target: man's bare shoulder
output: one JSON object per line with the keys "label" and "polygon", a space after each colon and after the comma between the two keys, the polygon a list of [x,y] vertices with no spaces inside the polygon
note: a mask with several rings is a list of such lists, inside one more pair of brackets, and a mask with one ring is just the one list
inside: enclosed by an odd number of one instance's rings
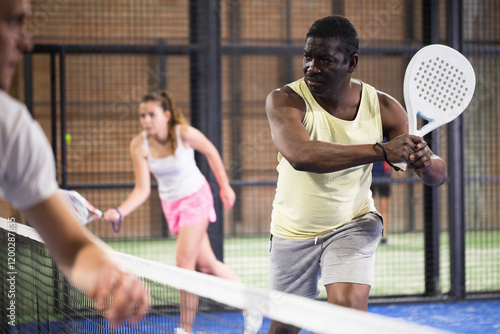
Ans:
{"label": "man's bare shoulder", "polygon": [[288,107],[295,108],[302,111],[305,111],[305,103],[301,96],[294,91],[293,89],[288,86],[284,86],[274,90],[269,94],[266,105],[274,107]]}
{"label": "man's bare shoulder", "polygon": [[298,98],[299,96],[293,89],[288,86],[283,86],[272,91],[272,92],[269,94],[277,97],[286,98]]}
{"label": "man's bare shoulder", "polygon": [[401,105],[394,97],[384,92],[377,90],[377,94],[381,108],[383,108],[400,107]]}

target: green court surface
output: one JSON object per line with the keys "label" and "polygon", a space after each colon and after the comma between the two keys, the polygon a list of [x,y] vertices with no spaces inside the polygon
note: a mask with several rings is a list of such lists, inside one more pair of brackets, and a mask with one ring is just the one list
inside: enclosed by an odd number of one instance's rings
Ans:
{"label": "green court surface", "polygon": [[[378,246],[376,257],[375,275],[371,291],[372,296],[382,295],[419,294],[424,291],[424,238],[422,233],[396,233],[388,235],[388,244]],[[468,291],[491,291],[500,289],[500,283],[499,270],[494,268],[500,266],[500,232],[496,231],[486,232],[467,232],[466,241],[466,279]],[[252,237],[250,238],[226,238],[224,242],[224,261],[240,278],[244,283],[252,286],[264,288],[268,288],[268,257],[269,237]],[[123,252],[163,263],[175,265],[175,239],[162,239],[164,240],[107,242],[113,249]],[[440,243],[440,284],[441,291],[446,292],[449,288],[449,241],[447,233],[442,233]],[[324,288],[320,285],[320,297],[324,296]]]}

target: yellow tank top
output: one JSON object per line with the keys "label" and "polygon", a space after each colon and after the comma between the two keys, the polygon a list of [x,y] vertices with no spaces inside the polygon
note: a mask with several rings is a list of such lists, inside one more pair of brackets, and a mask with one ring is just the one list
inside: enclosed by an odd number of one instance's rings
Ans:
{"label": "yellow tank top", "polygon": [[[283,156],[278,153],[278,164],[277,169],[279,174],[271,221],[271,233],[278,237],[289,239],[307,239],[326,234],[339,227],[351,220],[370,211],[376,211],[370,189],[372,164],[363,165],[336,172],[320,174],[295,170]],[[303,123],[309,134],[311,140],[351,145],[360,144],[374,144],[383,140],[383,135],[379,102],[376,91],[372,86],[362,83],[362,91],[360,105],[355,119],[351,121],[342,120],[331,115],[327,112],[315,101],[304,80],[300,80],[287,85],[303,98],[306,104],[306,111]]]}

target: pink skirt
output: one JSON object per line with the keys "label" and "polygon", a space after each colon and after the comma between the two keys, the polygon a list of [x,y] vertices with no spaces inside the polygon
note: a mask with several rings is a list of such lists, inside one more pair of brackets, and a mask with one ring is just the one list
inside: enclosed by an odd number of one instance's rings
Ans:
{"label": "pink skirt", "polygon": [[204,184],[199,190],[192,194],[181,199],[172,202],[166,201],[161,201],[163,211],[167,221],[170,231],[174,234],[178,234],[180,227],[187,227],[194,226],[203,222],[208,219],[212,223],[216,221],[216,213],[214,207],[214,202],[210,186],[206,180]]}

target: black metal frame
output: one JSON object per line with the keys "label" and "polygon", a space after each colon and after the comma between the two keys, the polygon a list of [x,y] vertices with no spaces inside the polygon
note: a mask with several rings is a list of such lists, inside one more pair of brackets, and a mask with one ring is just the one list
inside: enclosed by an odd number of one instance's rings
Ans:
{"label": "black metal frame", "polygon": [[[450,243],[450,272],[451,284],[450,295],[457,300],[464,300],[466,295],[465,274],[465,196],[464,157],[463,118],[459,117],[449,125],[449,130],[450,136],[449,141],[449,177],[450,181],[449,198],[449,217],[451,223],[449,227]],[[463,29],[462,16],[463,4],[462,0],[447,0],[447,18],[448,22],[447,29],[448,44],[459,51],[463,51]]]}
{"label": "black metal frame", "polygon": [[[56,89],[57,85],[56,61],[59,56],[60,132],[65,133],[66,122],[65,77],[65,55],[70,54],[94,53],[107,54],[153,54],[161,56],[176,54],[189,55],[191,63],[191,119],[193,126],[201,130],[222,153],[221,55],[282,55],[289,70],[292,55],[302,55],[303,48],[291,45],[273,46],[257,46],[221,45],[220,30],[219,0],[190,0],[190,45],[143,45],[35,45],[34,53],[50,53],[50,67],[52,126],[52,139],[54,154],[57,159]],[[466,298],[465,279],[465,212],[463,132],[462,118],[459,118],[449,125],[449,187],[450,247],[451,289],[449,299],[462,300]],[[439,236],[440,232],[439,209],[439,188],[425,187],[425,196],[432,199],[425,207],[425,294],[417,296],[389,296],[393,301],[398,299],[443,300],[439,285]],[[462,8],[463,4],[461,0],[447,0],[447,45],[467,54],[473,50],[464,46],[462,36]],[[438,1],[424,0],[424,26],[432,27],[424,35],[424,44],[438,43],[439,34]],[[214,196],[219,224],[211,224],[210,230],[212,246],[217,257],[223,261],[223,242],[224,228],[222,206],[218,196]],[[401,55],[410,58],[421,46],[397,46],[395,47],[366,47],[361,50],[362,55]],[[63,135],[60,139],[61,174],[60,178],[61,186],[76,188],[80,185],[68,185],[66,166],[66,142]],[[32,77],[31,57],[25,57],[26,102],[32,106]],[[197,156],[200,168],[210,182],[214,193],[218,194],[218,187],[210,175],[210,169],[203,157]],[[439,149],[439,132],[435,131],[426,138],[436,154]],[[236,179],[232,184],[236,187],[253,185]],[[486,54],[499,51],[495,46],[484,50]],[[275,182],[260,181],[254,185],[269,185]],[[408,178],[395,181],[413,183],[413,179]],[[131,185],[109,185],[115,187],[130,187]],[[233,66],[238,66],[238,58],[235,57]]]}
{"label": "black metal frame", "polygon": [[[219,0],[190,0],[190,42],[198,47],[197,52],[190,52],[191,66],[191,124],[204,133],[207,137],[218,149],[222,156],[222,106],[220,28],[219,4]],[[210,173],[210,168],[206,160],[197,152],[196,157],[200,169],[210,183],[214,197],[215,210],[218,218],[218,224],[210,224],[208,231],[213,250],[219,260],[223,261],[223,241],[224,229],[222,204],[218,195],[219,191],[218,185]]]}
{"label": "black metal frame", "polygon": [[[426,199],[424,205],[424,234],[425,256],[425,296],[436,296],[441,293],[440,288],[439,260],[440,256],[440,219],[439,215],[440,209],[440,187],[424,186],[424,195]],[[434,44],[439,43],[439,2],[431,0],[423,0],[423,40],[424,44]],[[427,135],[425,139],[435,153],[439,155],[439,135],[440,131],[437,129]]]}

